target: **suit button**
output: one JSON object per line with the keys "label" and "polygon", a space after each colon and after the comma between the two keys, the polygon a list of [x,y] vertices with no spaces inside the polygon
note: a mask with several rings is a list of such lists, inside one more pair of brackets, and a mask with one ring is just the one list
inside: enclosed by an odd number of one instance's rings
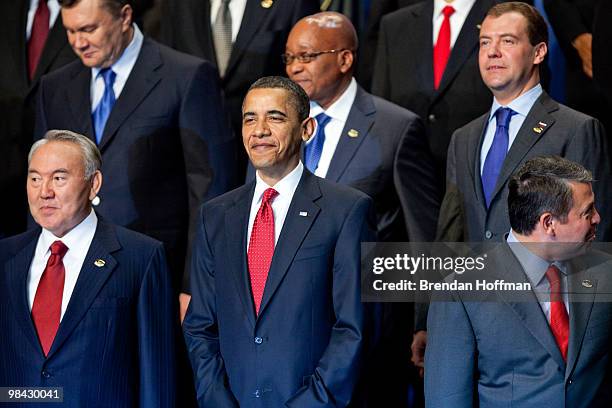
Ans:
{"label": "suit button", "polygon": [[41,375],[46,379],[47,379],[51,378],[51,374],[48,371],[44,370],[41,373]]}
{"label": "suit button", "polygon": [[100,204],[101,200],[99,196],[95,196],[92,201],[92,205],[94,206],[98,206]]}
{"label": "suit button", "polygon": [[256,337],[255,336],[254,341],[257,344],[261,344],[263,343],[263,339],[260,337]]}
{"label": "suit button", "polygon": [[256,390],[255,390],[254,394],[255,398],[260,398],[261,394],[260,390],[258,389]]}
{"label": "suit button", "polygon": [[492,235],[492,232],[488,230],[485,233],[485,238],[487,239],[491,239]]}
{"label": "suit button", "polygon": [[433,114],[429,114],[428,117],[428,121],[432,123],[436,121],[436,116]]}

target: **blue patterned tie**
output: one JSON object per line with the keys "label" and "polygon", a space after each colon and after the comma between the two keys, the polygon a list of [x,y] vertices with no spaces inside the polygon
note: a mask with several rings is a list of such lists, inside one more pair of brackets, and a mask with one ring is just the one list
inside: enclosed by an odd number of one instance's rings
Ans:
{"label": "blue patterned tie", "polygon": [[310,143],[306,144],[304,152],[305,162],[307,169],[314,173],[317,168],[322,152],[325,139],[325,134],[324,129],[331,119],[331,118],[324,113],[321,113],[315,117],[317,124],[317,130],[314,139]]}
{"label": "blue patterned tie", "polygon": [[495,112],[497,126],[492,144],[487,154],[484,165],[482,175],[482,183],[487,209],[490,205],[493,192],[508,150],[509,138],[509,126],[511,118],[516,112],[509,108],[500,108]]}
{"label": "blue patterned tie", "polygon": [[105,87],[102,98],[92,115],[96,140],[97,144],[99,144],[102,138],[107,120],[116,101],[113,89],[113,85],[117,74],[110,68],[105,68],[100,71],[98,75],[101,75],[104,81]]}

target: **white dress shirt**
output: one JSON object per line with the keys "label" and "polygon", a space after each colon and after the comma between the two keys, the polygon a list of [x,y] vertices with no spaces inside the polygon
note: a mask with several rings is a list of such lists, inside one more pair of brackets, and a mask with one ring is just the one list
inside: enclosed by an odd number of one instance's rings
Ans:
{"label": "white dress shirt", "polygon": [[[356,96],[357,90],[357,85],[356,80],[352,78],[350,84],[342,95],[325,111],[315,102],[310,102],[310,116],[314,118],[320,113],[325,112],[331,119],[325,127],[325,140],[318,166],[314,173],[320,177],[325,178],[327,173],[340,138]],[[314,138],[313,136],[307,143],[311,143]],[[316,135],[316,127],[313,135]]]}
{"label": "white dress shirt", "polygon": [[247,251],[250,243],[250,239],[254,222],[258,211],[261,205],[261,201],[265,190],[271,187],[275,189],[278,193],[272,202],[272,207],[274,215],[275,239],[275,246],[277,242],[285,220],[294,194],[303,173],[304,167],[301,160],[293,171],[287,175],[273,186],[270,186],[262,180],[257,171],[256,174],[256,183],[250,211],[248,227],[247,244]]}
{"label": "white dress shirt", "polygon": [[[246,6],[247,0],[231,0],[229,4],[229,9],[232,21],[232,43],[236,40],[241,24]],[[215,21],[222,2],[221,0],[211,0],[210,5],[210,9],[211,25],[213,25]],[[176,1],[182,1],[180,0],[173,0]]]}
{"label": "white dress shirt", "polygon": [[[26,39],[29,40],[30,38],[33,24],[35,13],[38,7],[39,0],[30,0],[30,5],[27,16],[26,35]],[[47,3],[50,15],[49,18],[49,28],[51,29],[54,25],[59,15],[60,11],[60,6],[58,0],[48,0]],[[15,7],[19,7],[16,4]]]}
{"label": "white dress shirt", "polygon": [[[118,99],[135,64],[143,44],[143,35],[136,24],[132,24],[134,31],[133,38],[120,57],[111,67],[116,75],[113,85],[113,90],[115,95],[115,99]],[[91,97],[91,112],[93,113],[103,96],[105,88],[104,79],[98,75],[100,68],[92,68],[90,93]]]}
{"label": "white dress shirt", "polygon": [[[536,101],[542,93],[542,86],[539,84],[509,103],[507,106],[517,113],[511,116],[508,132],[509,136],[508,151],[509,151],[526,117]],[[495,113],[502,105],[494,98],[490,112],[487,127],[481,148],[480,161],[480,173],[482,174],[486,157],[489,151],[493,141],[497,126]]]}
{"label": "white dress shirt", "polygon": [[[454,0],[450,2],[442,0],[434,0],[434,9],[432,22],[433,24],[433,43],[435,46],[444,17],[442,10],[447,6],[452,6],[456,11],[450,16],[451,36],[451,48],[453,47],[464,23],[471,9],[475,2],[475,0]],[[472,29],[476,30],[476,26]]]}
{"label": "white dress shirt", "polygon": [[53,233],[43,228],[39,237],[32,262],[30,266],[27,283],[28,291],[28,300],[31,311],[33,304],[37,288],[49,258],[51,254],[50,247],[53,242],[60,240],[67,246],[68,250],[63,258],[63,262],[65,270],[65,279],[62,300],[60,320],[63,318],[65,312],[78,278],[86,256],[95,233],[97,227],[98,219],[93,209],[88,216],[80,223],[61,238],[56,237]]}
{"label": "white dress shirt", "polygon": [[[551,263],[539,257],[532,252],[516,238],[511,230],[506,240],[521,265],[531,284],[532,289],[547,320],[550,325],[551,313],[550,290],[550,284],[545,275],[547,270]],[[565,262],[553,262],[553,264],[559,268],[560,272],[562,298],[569,316],[570,307],[568,295],[568,284],[567,271],[568,267]]]}

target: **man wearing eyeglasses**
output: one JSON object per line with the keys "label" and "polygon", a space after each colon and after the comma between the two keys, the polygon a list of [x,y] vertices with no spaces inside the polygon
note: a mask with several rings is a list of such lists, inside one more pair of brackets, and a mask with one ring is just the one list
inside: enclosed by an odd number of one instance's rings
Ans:
{"label": "man wearing eyeglasses", "polygon": [[[283,59],[288,76],[305,90],[311,100],[310,116],[316,119],[317,125],[314,135],[304,146],[304,164],[315,175],[359,189],[373,198],[376,215],[378,238],[382,241],[430,241],[434,237],[439,201],[435,171],[421,119],[412,112],[365,92],[353,78],[357,38],[354,27],[345,16],[331,11],[306,17],[295,25],[289,35]],[[408,361],[410,338],[402,339],[411,333],[409,304],[396,304],[383,310],[385,324],[377,358],[381,369],[376,371],[376,381],[380,381],[384,394],[376,398],[379,406],[405,406],[406,390],[409,374],[404,361]],[[383,396],[389,404],[382,404]]]}

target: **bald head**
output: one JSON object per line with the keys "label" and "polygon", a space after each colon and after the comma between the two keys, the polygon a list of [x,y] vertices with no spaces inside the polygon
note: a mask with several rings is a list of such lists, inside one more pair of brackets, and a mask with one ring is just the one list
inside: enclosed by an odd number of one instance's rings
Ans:
{"label": "bald head", "polygon": [[298,21],[289,34],[286,46],[287,65],[286,70],[289,77],[303,88],[311,99],[326,109],[341,96],[351,82],[354,62],[354,54],[358,46],[358,40],[356,31],[350,20],[344,15],[334,12],[321,12],[304,18]]}

